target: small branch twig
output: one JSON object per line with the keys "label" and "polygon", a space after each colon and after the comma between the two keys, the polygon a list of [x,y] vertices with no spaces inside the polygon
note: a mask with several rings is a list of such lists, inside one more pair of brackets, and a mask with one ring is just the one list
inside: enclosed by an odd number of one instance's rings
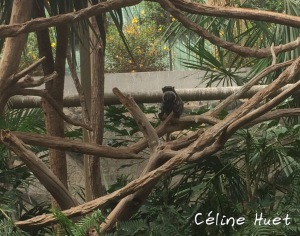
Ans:
{"label": "small branch twig", "polygon": [[93,129],[89,126],[80,122],[75,121],[71,119],[66,115],[64,113],[59,107],[56,102],[47,92],[48,91],[43,90],[25,89],[20,88],[16,90],[16,95],[34,96],[38,96],[42,97],[48,101],[57,113],[60,116],[67,122],[75,126],[80,126],[88,130],[92,130]]}
{"label": "small branch twig", "polygon": [[17,73],[13,76],[13,81],[14,83],[18,81],[20,79],[28,74],[41,64],[46,60],[46,57],[43,57],[41,58],[32,64],[28,67],[21,71]]}
{"label": "small branch twig", "polygon": [[274,44],[273,42],[270,48],[272,57],[272,65],[276,65],[276,58],[277,60],[274,46]]}
{"label": "small branch twig", "polygon": [[58,77],[57,72],[54,71],[52,74],[45,76],[39,79],[34,80],[30,75],[26,75],[22,81],[17,82],[17,86],[19,86],[21,88],[27,88],[36,87],[40,86],[45,83]]}
{"label": "small branch twig", "polygon": [[75,66],[73,65],[71,56],[69,51],[68,50],[67,56],[67,60],[71,73],[76,89],[79,95],[79,98],[80,104],[82,108],[83,113],[82,114],[84,123],[85,123],[88,125],[92,124],[91,123],[90,116],[85,99],[84,91],[83,90],[79,79],[77,74]]}

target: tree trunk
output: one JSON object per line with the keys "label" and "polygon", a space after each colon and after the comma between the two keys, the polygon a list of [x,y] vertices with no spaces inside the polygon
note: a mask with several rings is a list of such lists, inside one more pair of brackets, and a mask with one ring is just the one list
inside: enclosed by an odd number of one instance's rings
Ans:
{"label": "tree trunk", "polygon": [[[1,61],[0,64],[0,115],[2,115],[4,111],[5,106],[8,100],[13,93],[11,88],[14,83],[12,75],[16,73],[18,69],[22,53],[26,42],[27,34],[23,34],[18,36],[6,39]],[[30,19],[31,12],[32,6],[32,0],[25,1],[21,0],[14,0],[10,22],[11,25],[24,22]]]}
{"label": "tree trunk", "polygon": [[[103,44],[100,38],[100,34],[98,26],[94,16],[91,20],[92,26],[95,31],[91,31],[90,35],[93,48],[91,56],[91,78],[92,82],[91,97],[91,124],[94,129],[91,136],[91,142],[97,144],[102,144],[103,138],[104,111],[104,57]],[[104,193],[101,180],[100,159],[93,156],[91,156],[88,161],[89,175],[91,194],[92,199],[88,199],[91,200],[100,197]],[[98,34],[96,36],[95,32]]]}
{"label": "tree trunk", "polygon": [[[46,56],[46,61],[43,65],[44,74],[52,73],[54,69],[58,74],[57,78],[46,83],[46,89],[50,95],[55,99],[61,110],[63,109],[63,92],[64,88],[65,66],[66,56],[68,45],[68,26],[62,25],[57,27],[57,42],[55,64],[53,59],[51,47],[51,43],[48,30],[37,32],[40,52],[41,56]],[[52,136],[64,137],[64,122],[48,102],[44,100],[42,103],[43,110],[44,110],[47,133]],[[49,149],[50,168],[53,172],[60,180],[67,189],[67,167],[65,150]],[[37,17],[44,17],[45,15],[43,2],[39,1],[36,6],[37,12]],[[60,13],[64,13],[63,7],[60,5]],[[54,207],[58,207],[54,200],[52,203]],[[60,206],[61,209],[66,209],[67,206]]]}

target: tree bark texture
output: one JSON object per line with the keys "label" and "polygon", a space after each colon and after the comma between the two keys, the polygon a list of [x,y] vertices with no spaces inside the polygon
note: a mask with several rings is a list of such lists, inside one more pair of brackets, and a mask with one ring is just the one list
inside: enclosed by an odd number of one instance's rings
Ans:
{"label": "tree bark texture", "polygon": [[[27,34],[22,34],[16,37],[6,39],[1,61],[0,64],[0,115],[2,115],[4,111],[5,106],[8,100],[13,93],[12,88],[14,84],[13,78],[13,74],[17,73],[21,57],[22,51],[26,42]],[[12,25],[25,22],[29,20],[31,15],[32,4],[32,0],[25,1],[21,0],[14,0],[11,14],[10,25]]]}
{"label": "tree bark texture", "polygon": [[[90,35],[92,44],[91,63],[91,124],[94,129],[91,136],[91,143],[98,144],[102,144],[103,138],[104,112],[104,52],[103,43],[100,36],[100,31],[96,21],[96,17],[92,17],[91,22],[92,26],[95,31],[90,30]],[[104,190],[102,184],[101,177],[100,158],[95,158],[95,156],[89,156],[88,161],[89,177],[91,193],[91,200],[99,197],[104,194]]]}
{"label": "tree bark texture", "polygon": [[[46,60],[43,64],[43,70],[45,75],[52,73],[55,70],[59,76],[57,78],[46,83],[46,89],[48,93],[55,101],[61,111],[63,110],[63,93],[64,87],[65,67],[66,55],[68,47],[68,25],[61,25],[57,27],[56,57],[54,62],[51,46],[51,42],[48,29],[37,32],[37,36],[39,48],[40,56],[45,56]],[[44,111],[46,128],[48,135],[59,137],[64,137],[64,122],[49,102],[42,100],[42,106]],[[50,167],[53,172],[60,180],[67,189],[68,187],[67,170],[66,155],[64,150],[52,149],[50,147],[49,152]],[[35,15],[37,17],[45,17],[44,5],[43,1],[38,1],[34,3]],[[60,205],[60,209],[67,209],[66,205]],[[62,5],[59,12],[64,13]],[[53,201],[54,206],[58,208],[57,204]]]}

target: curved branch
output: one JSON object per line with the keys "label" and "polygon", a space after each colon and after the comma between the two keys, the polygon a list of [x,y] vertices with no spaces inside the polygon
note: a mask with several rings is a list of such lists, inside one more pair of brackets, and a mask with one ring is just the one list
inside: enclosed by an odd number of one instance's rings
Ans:
{"label": "curved branch", "polygon": [[[300,81],[298,81],[294,86],[284,91],[260,107],[242,117],[234,122],[230,125],[229,126],[227,132],[229,134],[234,132],[241,127],[245,125],[269,111],[274,107],[280,104],[283,100],[287,98],[300,88]],[[291,73],[290,78],[294,78],[300,71],[300,67],[297,67],[299,68],[295,70]]]}
{"label": "curved branch", "polygon": [[[272,52],[271,52],[270,48],[265,48],[261,49],[241,46],[237,44],[226,41],[212,34],[207,30],[197,24],[189,19],[168,0],[159,0],[158,3],[166,10],[175,17],[178,21],[182,23],[182,25],[198,34],[201,37],[205,38],[213,44],[221,47],[228,50],[236,53],[241,56],[246,57],[264,58],[272,56]],[[295,41],[282,45],[275,46],[274,51],[276,54],[292,50],[296,48],[300,45],[300,36]]]}
{"label": "curved branch", "polygon": [[172,0],[172,3],[179,9],[186,12],[194,14],[199,14],[208,16],[223,17],[227,17],[234,18],[251,20],[258,21],[263,21],[285,25],[293,27],[300,28],[300,17],[275,12],[260,10],[246,8],[228,7],[215,6],[184,0]]}
{"label": "curved branch", "polygon": [[22,24],[6,25],[0,25],[0,37],[12,37],[20,34],[25,33],[42,30],[51,27],[74,22],[85,19],[90,17],[121,8],[129,6],[135,5],[141,2],[141,0],[114,0],[112,1],[103,2],[87,8],[85,8],[75,12],[64,14],[59,15],[48,18],[37,18],[33,20],[26,22]]}
{"label": "curved branch", "polygon": [[124,159],[141,159],[141,156],[127,150],[127,148],[115,148],[107,146],[85,143],[78,141],[70,140],[65,138],[55,137],[49,135],[43,134],[36,134],[20,132],[11,132],[15,135],[25,143],[31,145],[41,146],[49,148],[59,149],[86,154],[97,156],[101,156],[101,158]]}
{"label": "curved branch", "polygon": [[248,91],[260,80],[264,77],[271,73],[271,72],[275,71],[280,68],[291,65],[292,64],[294,60],[289,60],[289,61],[277,64],[272,65],[268,67],[263,70],[257,75],[254,77],[248,82],[238,90],[229,96],[223,101],[216,106],[215,108],[208,112],[208,114],[212,116],[216,116],[218,114],[226,107],[235,100],[239,98]]}
{"label": "curved branch", "polygon": [[[97,4],[91,7],[80,10],[79,11],[46,18],[38,18],[21,24],[7,25],[0,25],[0,37],[10,37],[25,33],[31,32],[44,29],[62,24],[71,23],[97,15],[106,12],[124,7],[135,5],[141,2],[140,0],[111,0],[113,1],[104,2]],[[252,20],[257,20],[280,24],[300,28],[300,18],[296,16],[292,16],[274,12],[259,10],[241,8],[227,7],[217,7],[195,3],[184,0],[172,0],[173,4],[179,9],[189,13],[220,17],[228,17]]]}
{"label": "curved branch", "polygon": [[245,126],[251,126],[268,120],[271,120],[283,117],[298,116],[300,116],[300,108],[293,108],[289,109],[280,109],[273,111],[271,111],[257,118]]}
{"label": "curved branch", "polygon": [[17,89],[16,90],[16,94],[19,95],[26,95],[39,96],[43,98],[48,101],[57,113],[67,122],[75,126],[80,126],[88,130],[93,130],[91,127],[83,123],[75,121],[71,119],[66,115],[64,113],[59,107],[56,102],[46,91],[30,89],[23,89],[19,88]]}

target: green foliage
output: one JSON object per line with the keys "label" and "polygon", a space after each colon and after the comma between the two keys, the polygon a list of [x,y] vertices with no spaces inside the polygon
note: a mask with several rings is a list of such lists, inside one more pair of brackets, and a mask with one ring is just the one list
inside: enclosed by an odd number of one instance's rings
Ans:
{"label": "green foliage", "polygon": [[14,227],[14,223],[10,220],[0,220],[0,235],[3,236],[29,236],[29,234]]}
{"label": "green foliage", "polygon": [[[30,201],[27,197],[26,192],[28,188],[28,185],[32,179],[32,174],[23,163],[15,164],[18,159],[19,158],[10,152],[3,146],[0,147],[0,198],[2,213],[4,214],[0,214],[0,219],[2,219],[6,213],[11,219],[19,219],[25,216],[31,212],[32,214],[36,209],[36,215],[45,212],[45,209],[39,209],[38,211],[39,206],[35,206],[35,201]],[[44,126],[41,109],[26,109],[22,110],[8,110],[0,119],[0,129],[8,129],[13,131],[17,131],[43,133],[45,129]],[[35,147],[34,152],[40,152],[44,150],[43,148],[36,149]]]}
{"label": "green foliage", "polygon": [[[241,85],[245,83],[260,71],[271,64],[273,58],[261,59],[252,59],[241,57],[218,46],[213,45],[206,40],[197,36],[193,33],[187,37],[186,29],[182,29],[179,23],[175,23],[171,29],[171,33],[177,35],[173,40],[180,40],[186,46],[186,50],[181,51],[186,54],[187,59],[182,60],[184,66],[188,68],[205,70],[206,72],[201,82],[209,86],[213,84],[220,84],[228,86],[235,85]],[[190,15],[191,19],[215,35],[229,42],[232,42],[244,46],[262,48],[269,48],[272,44],[276,45],[285,44],[297,39],[299,33],[299,29],[289,27],[260,21],[250,21],[228,18],[219,18],[204,16],[198,16]],[[239,6],[249,8],[260,8],[277,11],[287,14],[300,16],[300,5],[299,1],[288,0],[278,1],[274,0],[266,1],[247,0],[240,4],[240,0],[235,3]],[[282,62],[296,58],[300,55],[299,47],[293,51],[277,54],[277,63]],[[262,82],[264,84],[274,80],[283,70],[278,70],[266,77]],[[247,68],[251,67],[249,74],[247,74]]]}
{"label": "green foliage", "polygon": [[[224,150],[220,151],[216,156],[209,157],[197,163],[186,165],[174,170],[159,182],[145,204],[141,207],[138,213],[129,222],[119,222],[115,233],[110,235],[219,235],[298,235],[300,230],[299,211],[299,167],[299,130],[299,125],[284,126],[277,120],[266,122],[249,129],[241,130],[228,141]],[[219,221],[224,216],[237,218],[246,217],[245,225],[220,225],[220,223],[211,225],[194,225],[194,217],[196,213],[201,213],[206,216],[211,212],[220,214]],[[267,225],[254,225],[255,213],[262,213],[265,218],[283,217],[288,213],[291,220],[291,225],[281,224],[275,227]]]}
{"label": "green foliage", "polygon": [[9,109],[5,114],[5,115],[0,117],[0,128],[3,129],[8,129],[14,131],[32,132],[39,133],[44,133],[45,131],[42,109]]}
{"label": "green foliage", "polygon": [[247,0],[249,1],[245,1],[244,5],[246,6],[244,7],[256,7],[260,9],[275,11],[279,12],[283,12],[283,7],[284,3],[283,2],[285,1],[270,0],[266,0],[262,1],[258,0]]}
{"label": "green foliage", "polygon": [[[141,136],[137,134],[139,132],[139,128],[136,122],[130,115],[125,107],[116,105],[117,106],[108,106],[105,110],[105,122],[104,127],[106,131],[112,132],[114,138],[110,138],[108,141],[108,145],[115,147],[120,146],[126,146]],[[158,110],[156,106],[145,106],[141,103],[139,106],[143,112],[147,114],[157,114]],[[155,128],[158,123],[158,119],[155,115],[155,120],[150,122]]]}
{"label": "green foliage", "polygon": [[105,219],[100,210],[97,210],[93,212],[90,216],[86,216],[84,217],[76,223],[69,219],[61,212],[57,210],[53,210],[53,213],[58,222],[63,228],[65,231],[65,235],[74,236],[85,236],[87,231],[92,230],[96,230],[100,236],[100,233],[99,226]]}

